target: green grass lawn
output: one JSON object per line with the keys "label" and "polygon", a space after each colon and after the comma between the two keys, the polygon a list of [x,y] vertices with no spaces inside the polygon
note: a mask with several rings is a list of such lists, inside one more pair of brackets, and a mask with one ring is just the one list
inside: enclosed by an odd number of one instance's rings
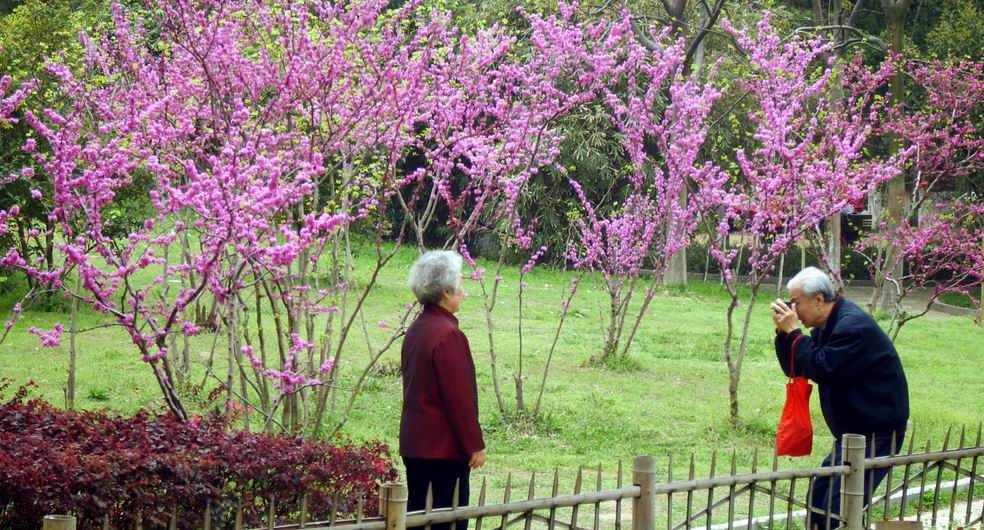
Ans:
{"label": "green grass lawn", "polygon": [[[773,330],[767,303],[776,293],[767,291],[758,302],[740,390],[741,425],[733,430],[728,423],[727,371],[722,351],[727,300],[718,284],[695,282],[687,289],[662,290],[653,302],[631,351],[636,369],[619,371],[589,366],[588,360],[602,348],[599,312],[607,303],[604,293],[585,280],[575,299],[557,349],[543,399],[547,416],[534,429],[501,419],[493,390],[485,319],[478,283],[466,281],[467,298],[458,317],[470,340],[477,367],[481,413],[489,455],[488,466],[474,475],[489,478],[493,487],[501,488],[508,473],[552,470],[557,465],[569,475],[578,465],[602,466],[608,471],[638,455],[651,455],[674,458],[674,477],[684,476],[692,452],[699,472],[706,472],[713,450],[728,457],[735,452],[739,470],[747,470],[755,450],[769,456],[783,400],[785,379],[777,366],[772,346]],[[984,416],[984,356],[981,351],[984,332],[968,318],[932,315],[907,324],[897,343],[908,377],[917,448],[930,438],[937,449],[947,429],[964,425],[975,429]],[[141,408],[163,409],[154,378],[121,328],[110,327],[85,333],[79,340],[78,406],[88,409],[111,409],[128,415]],[[37,339],[26,331],[30,325],[48,329],[57,321],[67,322],[67,314],[29,311],[0,348],[0,376],[12,378],[16,386],[32,379],[38,386],[36,393],[61,406],[68,362],[67,334],[61,348],[39,349]],[[541,268],[527,277],[524,314],[524,372],[528,402],[532,402],[571,273]],[[382,274],[379,287],[368,297],[365,326],[352,335],[340,368],[343,395],[366,362],[366,336],[376,345],[389,333],[376,325],[380,320],[392,323],[411,297],[404,281],[416,252],[404,249]],[[369,379],[345,428],[345,435],[357,440],[380,438],[396,449],[401,397],[397,345],[382,358],[385,368]],[[518,367],[517,268],[506,270],[494,317],[499,381],[507,403],[513,404]],[[781,467],[814,467],[832,442],[814,397],[813,410],[816,439],[813,457],[781,460]],[[204,360],[214,335],[195,336],[193,382],[205,381]],[[356,257],[360,275],[369,274],[369,248],[359,248]],[[102,315],[83,311],[80,328],[102,323]],[[7,293],[0,318],[6,318],[15,295]],[[189,408],[201,407],[189,396]],[[729,467],[718,462],[719,473]]]}

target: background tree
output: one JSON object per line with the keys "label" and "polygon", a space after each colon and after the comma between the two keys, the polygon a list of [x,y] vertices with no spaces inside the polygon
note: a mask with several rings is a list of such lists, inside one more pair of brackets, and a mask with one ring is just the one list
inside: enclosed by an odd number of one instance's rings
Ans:
{"label": "background tree", "polygon": [[[896,157],[887,161],[863,160],[863,150],[872,132],[872,112],[864,112],[874,94],[858,91],[846,102],[837,101],[834,94],[851,93],[836,85],[830,60],[825,58],[831,46],[816,38],[807,40],[796,37],[786,43],[770,26],[768,14],[763,16],[754,35],[727,26],[752,65],[751,74],[741,82],[757,105],[747,118],[755,124],[755,143],[735,153],[742,172],[728,179],[720,175],[708,175],[709,181],[698,183],[699,210],[713,247],[711,252],[723,271],[724,286],[732,298],[727,313],[727,329],[724,340],[724,352],[729,371],[730,419],[733,425],[739,421],[738,393],[743,362],[748,349],[748,333],[757,297],[768,274],[774,269],[780,257],[801,237],[828,216],[841,210],[847,203],[864,195],[897,173],[900,162]],[[739,288],[742,260],[747,262],[749,294]],[[744,316],[739,319],[735,314],[740,302],[744,302]]]}
{"label": "background tree", "polygon": [[[984,172],[984,139],[978,126],[984,93],[984,65],[972,62],[950,64],[936,62],[921,64],[913,61],[901,66],[909,79],[906,106],[886,108],[882,129],[913,151],[909,168],[913,184],[906,211],[900,223],[885,223],[869,238],[860,242],[861,255],[868,260],[873,277],[881,277],[892,286],[894,297],[886,307],[891,317],[889,326],[896,336],[903,323],[926,313],[935,299],[948,292],[966,293],[982,272],[975,264],[980,251],[979,232],[973,217],[979,212],[980,194],[964,185],[967,180]],[[903,304],[911,293],[920,290],[929,291],[929,302],[921,312],[909,313]],[[869,303],[869,310],[874,311],[878,300],[876,291]],[[911,266],[905,265],[909,259],[914,260]]]}

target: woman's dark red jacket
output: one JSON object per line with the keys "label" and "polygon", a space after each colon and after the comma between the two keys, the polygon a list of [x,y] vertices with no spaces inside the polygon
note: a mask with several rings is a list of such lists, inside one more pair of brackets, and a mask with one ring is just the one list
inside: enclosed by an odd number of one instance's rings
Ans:
{"label": "woman's dark red jacket", "polygon": [[469,460],[471,454],[485,448],[479,420],[476,377],[474,364],[467,339],[459,328],[457,319],[440,305],[427,305],[408,329],[404,338],[401,357],[404,396],[400,428],[400,456],[415,458]]}

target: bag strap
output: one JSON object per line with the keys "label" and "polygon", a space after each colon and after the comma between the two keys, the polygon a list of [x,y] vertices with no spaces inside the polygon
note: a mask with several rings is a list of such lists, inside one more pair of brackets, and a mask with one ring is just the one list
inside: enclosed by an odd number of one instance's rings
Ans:
{"label": "bag strap", "polygon": [[790,346],[790,371],[789,380],[791,381],[796,376],[795,371],[795,349],[796,345],[803,337],[802,332],[799,333]]}

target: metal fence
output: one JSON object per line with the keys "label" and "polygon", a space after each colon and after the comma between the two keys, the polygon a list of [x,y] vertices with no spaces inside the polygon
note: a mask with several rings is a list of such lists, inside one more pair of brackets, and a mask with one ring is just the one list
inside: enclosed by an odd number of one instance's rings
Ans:
{"label": "metal fence", "polygon": [[[881,520],[913,521],[934,526],[951,528],[980,526],[984,504],[984,450],[980,425],[972,443],[963,429],[957,437],[948,432],[940,450],[934,451],[929,443],[918,453],[912,441],[896,456],[874,457],[863,436],[844,435],[842,460],[825,467],[779,471],[776,456],[763,472],[756,452],[749,473],[738,473],[734,453],[724,474],[717,469],[717,458],[713,455],[708,476],[697,478],[692,457],[685,480],[674,480],[672,460],[659,477],[655,457],[638,457],[633,461],[631,477],[624,476],[621,463],[613,476],[604,476],[601,468],[577,471],[572,493],[561,495],[559,471],[544,476],[534,473],[522,489],[513,486],[512,476],[507,477],[501,502],[490,502],[485,479],[472,506],[458,506],[457,491],[451,507],[435,508],[430,493],[424,511],[407,513],[407,490],[404,484],[384,484],[380,492],[380,515],[367,518],[360,507],[353,519],[339,519],[334,515],[326,521],[308,521],[303,502],[299,513],[279,515],[272,501],[264,529],[355,530],[404,530],[409,527],[431,530],[434,525],[466,521],[473,530],[535,529],[558,530],[651,530],[783,528],[869,528]],[[842,480],[841,514],[817,510],[808,504],[816,480]],[[886,477],[868,504],[864,498],[865,480],[871,490],[874,470],[888,469]],[[220,528],[207,512],[200,528]],[[242,516],[227,524],[236,530],[243,529]],[[45,529],[60,530],[75,527],[46,525]],[[604,489],[604,484],[614,481],[614,488]],[[67,524],[53,520],[52,525]],[[176,529],[176,517],[170,526]]]}

